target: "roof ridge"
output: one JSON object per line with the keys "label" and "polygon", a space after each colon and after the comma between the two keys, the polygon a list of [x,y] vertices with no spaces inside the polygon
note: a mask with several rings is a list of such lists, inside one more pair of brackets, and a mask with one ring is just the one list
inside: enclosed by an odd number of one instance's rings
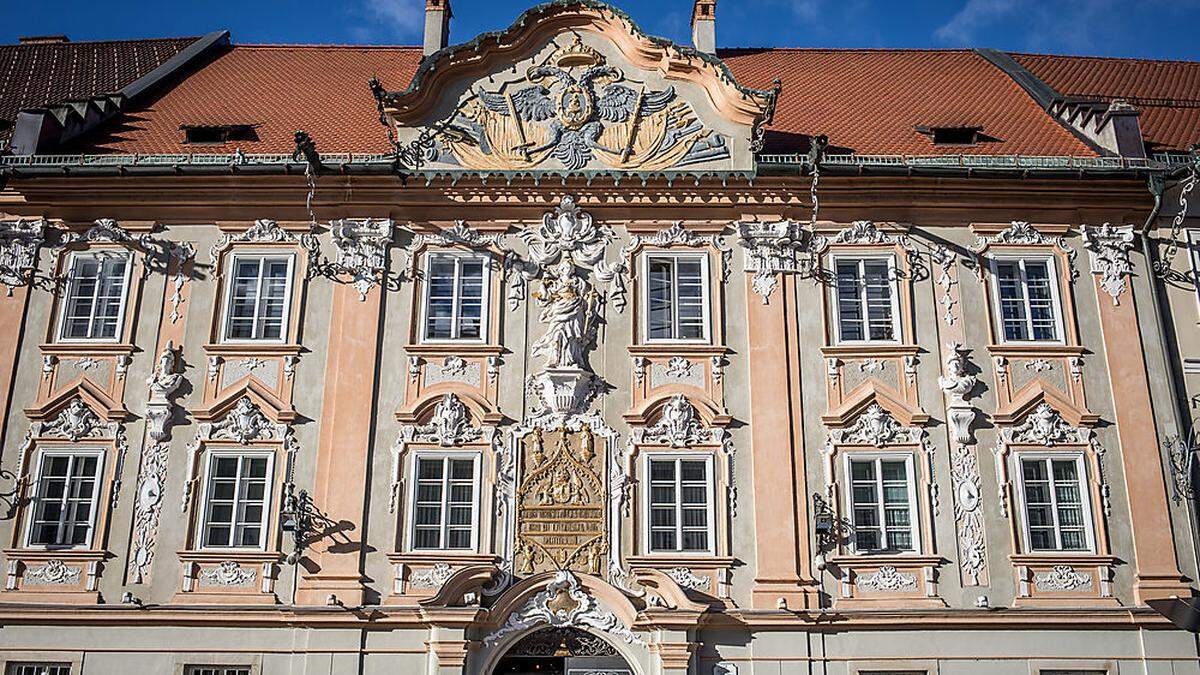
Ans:
{"label": "roof ridge", "polygon": [[718,55],[724,52],[739,51],[774,52],[825,52],[848,53],[852,52],[893,53],[971,53],[972,49],[962,48],[923,48],[907,47],[897,48],[875,47],[768,47],[740,46],[738,47],[721,47],[717,49]]}
{"label": "roof ridge", "polygon": [[9,43],[0,44],[0,48],[11,47],[29,48],[34,47],[66,47],[82,45],[123,44],[154,42],[183,41],[187,40],[194,41],[204,37],[204,35],[193,35],[191,36],[167,36],[140,38],[81,40],[69,39],[63,42]]}
{"label": "roof ridge", "polygon": [[1159,59],[1140,57],[1107,56],[1099,55],[1085,55],[1042,53],[1007,51],[1007,53],[1015,57],[1039,57],[1081,60],[1104,61],[1116,61],[1138,63],[1182,64],[1200,66],[1200,60],[1174,59]]}

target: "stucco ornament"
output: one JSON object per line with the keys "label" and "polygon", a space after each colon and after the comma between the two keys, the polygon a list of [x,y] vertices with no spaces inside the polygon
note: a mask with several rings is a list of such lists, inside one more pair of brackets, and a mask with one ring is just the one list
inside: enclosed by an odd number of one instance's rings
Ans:
{"label": "stucco ornament", "polygon": [[316,260],[319,255],[319,243],[314,235],[307,233],[298,236],[282,228],[275,220],[267,219],[259,219],[252,226],[242,233],[236,235],[225,233],[209,248],[209,254],[214,265],[223,252],[236,243],[296,243],[307,253],[309,260]]}
{"label": "stucco ornament", "polygon": [[256,569],[244,568],[235,561],[225,561],[204,571],[199,575],[200,580],[210,585],[234,587],[252,585],[257,577]]}
{"label": "stucco ornament", "polygon": [[1178,504],[1194,498],[1196,493],[1193,477],[1197,458],[1200,454],[1200,442],[1195,431],[1200,425],[1197,420],[1193,420],[1192,432],[1186,435],[1180,434],[1168,436],[1164,442],[1167,452],[1172,481],[1172,499]]}
{"label": "stucco ornament", "polygon": [[858,416],[853,424],[844,429],[834,430],[835,441],[844,444],[859,444],[883,447],[890,444],[908,442],[911,436],[910,430],[902,426],[879,403],[873,403]]}
{"label": "stucco ornament", "polygon": [[181,306],[185,301],[183,290],[188,280],[186,265],[188,261],[193,259],[195,255],[195,246],[188,242],[180,242],[173,245],[171,249],[171,256],[174,262],[175,272],[169,283],[171,310],[169,317],[172,324],[178,322],[183,316]]}
{"label": "stucco ornament", "polygon": [[433,415],[428,424],[406,427],[406,440],[413,441],[436,443],[444,447],[452,447],[479,440],[483,434],[482,430],[471,425],[471,419],[467,408],[455,393],[446,393],[436,405]]}
{"label": "stucco ornament", "polygon": [[244,446],[253,440],[272,436],[274,431],[274,424],[268,420],[259,408],[249,397],[242,397],[228,415],[219,421],[212,424],[210,438],[225,438],[235,440]]}
{"label": "stucco ornament", "polygon": [[27,583],[41,585],[68,585],[77,584],[81,577],[81,568],[68,566],[62,560],[50,559],[40,566],[27,569],[23,577]]}
{"label": "stucco ornament", "polygon": [[1012,221],[1008,227],[993,235],[981,235],[977,237],[976,252],[981,251],[988,246],[996,244],[1009,245],[1050,246],[1066,255],[1069,278],[1073,280],[1078,278],[1078,271],[1074,264],[1078,253],[1066,243],[1065,236],[1050,236],[1043,233],[1026,221]]}
{"label": "stucco ornament", "polygon": [[15,288],[28,285],[36,267],[38,249],[44,243],[45,221],[41,219],[29,220],[0,220],[0,283],[6,287],[8,296],[11,296]]}
{"label": "stucco ornament", "polygon": [[580,369],[585,367],[585,350],[594,339],[598,325],[600,300],[585,279],[578,275],[573,264],[565,259],[549,270],[543,283],[543,290],[533,295],[543,306],[539,318],[540,323],[546,327],[546,333],[533,344],[531,352],[534,357],[546,357],[548,368]]}
{"label": "stucco ornament", "polygon": [[147,424],[149,437],[155,442],[161,442],[169,436],[169,423],[172,416],[173,404],[171,398],[184,383],[183,375],[177,372],[179,365],[179,355],[172,342],[168,341],[158,359],[155,369],[148,380],[150,397],[147,406]]}
{"label": "stucco ornament", "polygon": [[437,562],[430,568],[413,574],[410,580],[410,586],[419,589],[439,589],[454,575],[454,569],[449,564],[442,562]]}
{"label": "stucco ornament", "polygon": [[686,448],[705,443],[720,442],[719,435],[724,431],[716,429],[711,430],[704,428],[695,408],[683,394],[676,394],[663,406],[659,421],[656,425],[640,430],[634,429],[635,441],[640,442],[660,443],[675,448]]}
{"label": "stucco ornament", "polygon": [[1078,572],[1069,565],[1056,565],[1049,571],[1035,574],[1035,587],[1040,591],[1055,591],[1059,592],[1090,589],[1093,585],[1092,576]]}
{"label": "stucco ornament", "polygon": [[1002,430],[1002,435],[1007,442],[1051,446],[1067,443],[1087,443],[1089,434],[1083,430],[1070,426],[1057,411],[1046,402],[1042,402],[1033,410],[1021,424],[1011,429]]}
{"label": "stucco ornament", "polygon": [[131,583],[139,584],[145,583],[151,573],[155,548],[157,543],[169,451],[169,447],[166,443],[156,442],[147,446],[143,455],[134,507],[132,544],[133,550],[128,567]]}
{"label": "stucco ornament", "polygon": [[693,573],[691,569],[684,567],[675,567],[667,571],[666,574],[681,587],[694,590],[708,590],[711,585],[711,578],[707,576],[698,576]]}
{"label": "stucco ornament", "polygon": [[559,570],[550,584],[509,616],[506,622],[497,630],[483,639],[486,645],[491,646],[509,635],[525,631],[542,624],[557,628],[588,628],[609,634],[629,644],[644,644],[643,640],[622,623],[616,615],[602,608],[594,597],[586,592],[575,575],[566,570]]}
{"label": "stucco ornament", "polygon": [[753,273],[751,287],[762,299],[763,304],[768,304],[770,297],[778,285],[779,274],[796,273],[805,274],[811,272],[815,265],[814,246],[816,239],[811,231],[798,222],[787,220],[772,222],[736,222],[739,240],[744,252],[744,265],[747,272]]}
{"label": "stucco ornament", "polygon": [[967,373],[968,362],[966,352],[961,343],[948,344],[948,355],[945,362],[945,375],[940,377],[938,383],[946,398],[947,416],[953,430],[955,443],[970,444],[974,442],[970,428],[978,413],[968,401],[977,385],[977,377]]}
{"label": "stucco ornament", "polygon": [[1132,226],[1116,227],[1106,223],[1098,227],[1081,226],[1081,234],[1084,245],[1089,253],[1092,273],[1099,275],[1100,287],[1111,296],[1114,305],[1118,304],[1120,297],[1128,287],[1128,278],[1132,271],[1130,252],[1133,247],[1134,235]]}
{"label": "stucco ornament", "polygon": [[917,578],[915,574],[902,572],[893,566],[888,565],[879,567],[874,573],[859,577],[856,581],[857,589],[868,592],[909,592],[917,590]]}
{"label": "stucco ornament", "polygon": [[74,442],[86,437],[100,436],[105,427],[97,415],[79,398],[75,398],[51,421],[42,425],[41,432],[44,436],[56,436],[66,438]]}
{"label": "stucco ornament", "polygon": [[333,267],[335,271],[350,276],[355,289],[359,292],[361,301],[365,301],[370,289],[380,284],[387,268],[387,250],[393,235],[393,222],[389,219],[344,219],[330,222],[332,238],[337,254]]}

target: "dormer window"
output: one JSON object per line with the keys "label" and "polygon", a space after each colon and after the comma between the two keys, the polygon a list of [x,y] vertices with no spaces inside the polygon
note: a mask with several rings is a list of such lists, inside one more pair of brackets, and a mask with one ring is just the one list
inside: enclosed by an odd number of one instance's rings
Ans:
{"label": "dormer window", "polygon": [[983,127],[969,126],[917,126],[915,131],[929,137],[935,146],[971,146],[983,141],[996,140],[982,134]]}
{"label": "dormer window", "polygon": [[228,125],[184,125],[180,127],[184,132],[184,143],[194,145],[216,145],[231,142],[250,142],[259,140],[256,131],[257,125],[247,124],[230,124]]}

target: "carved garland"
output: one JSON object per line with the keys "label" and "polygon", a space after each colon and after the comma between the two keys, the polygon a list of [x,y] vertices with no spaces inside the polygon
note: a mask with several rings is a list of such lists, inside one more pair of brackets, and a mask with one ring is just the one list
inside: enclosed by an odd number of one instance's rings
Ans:
{"label": "carved garland", "polygon": [[[987,236],[981,235],[977,236],[976,252],[980,253],[989,246],[996,245],[1050,246],[1067,256],[1069,280],[1075,281],[1078,277],[1078,271],[1075,265],[1077,252],[1066,243],[1066,239],[1062,236],[1052,237],[1042,233],[1029,223],[1024,221],[1012,221],[1010,226],[993,235]],[[984,269],[981,260],[980,269]]]}
{"label": "carved garland", "polygon": [[345,219],[330,222],[331,234],[338,255],[331,268],[333,272],[349,275],[355,288],[359,293],[361,301],[365,301],[370,290],[375,286],[380,285],[387,270],[387,250],[393,235],[393,222],[389,219]]}
{"label": "carved garland", "polygon": [[1132,263],[1130,259],[1130,252],[1133,247],[1134,235],[1132,226],[1115,227],[1105,223],[1096,228],[1085,225],[1081,227],[1083,243],[1089,254],[1092,272],[1098,275],[1101,288],[1111,296],[1114,305],[1119,304],[1119,299],[1128,286],[1127,278],[1132,274]]}
{"label": "carved garland", "polygon": [[[236,243],[277,243],[298,244],[305,252],[309,261],[318,260],[320,254],[319,243],[316,237],[309,232],[298,236],[282,228],[275,220],[267,219],[258,219],[255,224],[242,233],[236,235],[225,233],[209,249],[210,260],[216,265],[221,255]],[[315,270],[315,266],[309,268],[308,273],[313,274]],[[223,270],[217,269],[217,275],[221,274]]]}

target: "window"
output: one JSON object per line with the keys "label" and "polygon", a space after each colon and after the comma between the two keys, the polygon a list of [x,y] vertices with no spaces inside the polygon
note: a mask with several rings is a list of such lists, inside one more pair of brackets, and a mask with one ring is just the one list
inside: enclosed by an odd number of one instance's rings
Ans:
{"label": "window", "polygon": [[1071,551],[1086,552],[1092,550],[1090,516],[1085,491],[1083,460],[1081,455],[1070,456],[1056,455],[1052,456],[1022,456],[1019,461],[1021,481],[1020,489],[1024,504],[1026,541],[1029,552],[1056,551]]}
{"label": "window", "polygon": [[916,505],[912,456],[884,456],[867,458],[848,458],[850,508],[852,512],[854,549],[856,553],[897,552],[914,552],[918,550],[915,534]]}
{"label": "window", "polygon": [[708,339],[708,305],[707,256],[702,254],[671,254],[664,253],[648,255],[646,259],[647,276],[646,293],[646,335],[648,341],[704,341]]}
{"label": "window", "polygon": [[9,663],[6,669],[6,675],[70,675],[71,669],[70,664],[62,663]]}
{"label": "window", "polygon": [[1054,342],[1063,340],[1059,315],[1058,291],[1053,261],[1048,258],[1001,258],[993,260],[993,271],[1003,338],[1005,342]]}
{"label": "window", "polygon": [[651,553],[712,553],[712,516],[711,457],[674,457],[656,456],[648,459],[647,468],[649,476],[647,497],[648,527],[648,548]]}
{"label": "window", "polygon": [[89,253],[75,253],[69,258],[67,288],[60,320],[59,339],[66,341],[113,341],[119,339],[123,323],[130,269],[128,252],[98,251]]}
{"label": "window", "polygon": [[36,488],[33,498],[28,540],[28,546],[51,547],[87,547],[91,545],[95,514],[96,493],[102,456],[100,451],[85,452],[75,451],[70,452],[48,451],[40,455]]}
{"label": "window", "polygon": [[224,333],[224,340],[247,342],[256,341],[281,342],[285,340],[290,307],[292,272],[294,255],[235,255],[232,262],[233,277],[229,286]]}
{"label": "window", "polygon": [[190,665],[185,667],[184,671],[185,675],[251,675],[251,668],[247,666],[209,665]]}
{"label": "window", "polygon": [[899,340],[898,315],[893,279],[894,275],[892,258],[839,258],[834,260],[836,278],[838,342],[893,342]]}
{"label": "window", "polygon": [[182,125],[181,128],[184,132],[184,144],[208,145],[221,144],[229,142],[253,142],[259,140],[255,125],[249,124],[232,124],[228,125]]}
{"label": "window", "polygon": [[268,454],[252,454],[215,451],[209,455],[201,543],[203,548],[264,548],[269,503],[272,456]]}
{"label": "window", "polygon": [[483,341],[488,305],[488,258],[480,255],[453,253],[436,253],[428,255],[426,290],[424,307],[423,336],[426,341]]}
{"label": "window", "polygon": [[420,550],[475,550],[475,541],[477,501],[477,456],[422,455],[416,458],[414,470],[412,548]]}

